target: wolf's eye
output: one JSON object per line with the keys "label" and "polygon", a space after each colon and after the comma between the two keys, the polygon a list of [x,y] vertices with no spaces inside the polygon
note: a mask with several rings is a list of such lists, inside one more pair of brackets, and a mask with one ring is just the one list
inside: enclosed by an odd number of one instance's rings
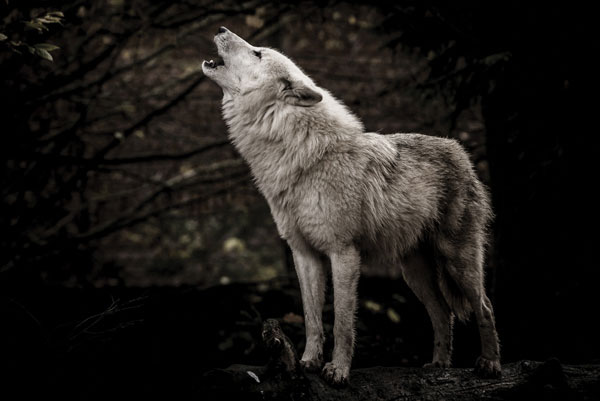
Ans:
{"label": "wolf's eye", "polygon": [[254,55],[260,59],[262,58],[262,53],[259,51],[254,50],[253,53]]}

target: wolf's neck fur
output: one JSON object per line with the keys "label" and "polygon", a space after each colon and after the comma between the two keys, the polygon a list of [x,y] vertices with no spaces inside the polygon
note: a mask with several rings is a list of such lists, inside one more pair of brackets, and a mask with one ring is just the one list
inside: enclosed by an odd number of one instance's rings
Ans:
{"label": "wolf's neck fur", "polygon": [[249,163],[257,184],[262,193],[270,200],[288,190],[299,178],[302,173],[308,171],[315,164],[339,141],[352,141],[352,137],[362,134],[364,130],[362,123],[340,102],[324,91],[322,102],[307,108],[289,105],[276,101],[263,103],[257,102],[249,102],[245,99],[223,98],[223,117],[228,126],[230,139],[245,160]]}

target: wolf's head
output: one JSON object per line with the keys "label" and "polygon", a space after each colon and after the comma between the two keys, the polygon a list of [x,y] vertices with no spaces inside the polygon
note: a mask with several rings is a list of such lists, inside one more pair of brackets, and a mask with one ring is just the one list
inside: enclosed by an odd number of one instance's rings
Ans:
{"label": "wolf's head", "polygon": [[225,98],[233,98],[246,97],[250,100],[264,102],[283,102],[295,106],[310,107],[320,102],[323,97],[316,85],[290,60],[285,56],[273,49],[253,46],[226,28],[220,27],[214,39],[217,47],[218,53],[222,60],[203,62],[202,69],[204,73],[221,87]]}

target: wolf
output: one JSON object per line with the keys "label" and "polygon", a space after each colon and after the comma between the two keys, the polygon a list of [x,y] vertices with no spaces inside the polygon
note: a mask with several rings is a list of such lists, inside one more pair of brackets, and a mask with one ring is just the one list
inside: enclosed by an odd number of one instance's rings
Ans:
{"label": "wolf", "polygon": [[[433,359],[426,367],[450,367],[451,361],[453,324],[455,316],[464,321],[473,313],[478,323],[481,342],[481,355],[474,364],[476,372],[485,376],[498,376],[501,372],[499,343],[492,304],[485,293],[483,266],[489,226],[493,216],[487,190],[477,177],[468,155],[456,140],[410,133],[385,135],[365,132],[362,122],[328,91],[319,87],[290,59],[274,49],[254,46],[222,26],[214,38],[220,59],[202,62],[203,73],[223,89],[222,114],[228,128],[229,138],[251,169],[256,185],[268,203],[279,233],[291,248],[301,291],[305,320],[306,342],[301,364],[308,372],[321,370],[323,378],[333,385],[345,385],[349,376],[355,339],[355,317],[357,306],[357,285],[361,270],[381,263],[398,270],[429,313],[434,333]],[[334,295],[334,347],[331,361],[323,365],[324,335],[322,317],[326,280],[326,268],[330,265]]]}

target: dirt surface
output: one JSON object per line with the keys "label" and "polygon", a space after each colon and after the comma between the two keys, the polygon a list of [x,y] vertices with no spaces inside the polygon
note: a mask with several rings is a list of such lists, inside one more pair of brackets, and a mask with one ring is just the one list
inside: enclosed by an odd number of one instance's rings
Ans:
{"label": "dirt surface", "polygon": [[[286,394],[294,394],[293,399],[435,399],[440,393],[448,400],[486,398],[491,399],[598,399],[598,366],[593,353],[587,361],[568,359],[574,344],[566,338],[546,337],[511,326],[509,319],[499,319],[500,336],[504,341],[504,362],[527,359],[546,360],[552,356],[526,346],[533,336],[540,339],[540,349],[556,343],[552,350],[562,363],[516,362],[506,364],[502,381],[482,381],[473,376],[472,369],[479,347],[476,326],[457,324],[455,330],[454,370],[429,371],[419,368],[431,358],[432,338],[431,327],[424,309],[401,281],[363,278],[359,286],[360,299],[357,324],[357,341],[350,386],[345,389],[333,390],[314,374],[294,380],[269,380],[262,368],[270,361],[261,335],[263,322],[271,318],[277,320],[289,341],[301,356],[304,345],[304,328],[300,295],[296,281],[283,279],[260,283],[234,284],[203,289],[190,287],[131,288],[127,287],[83,288],[2,286],[0,293],[0,315],[3,319],[0,334],[0,359],[9,372],[1,378],[0,399],[26,399],[58,397],[62,399],[102,400],[126,397],[137,399],[204,399],[228,392],[240,399],[273,399]],[[326,359],[331,357],[333,312],[328,298],[324,313]],[[261,382],[260,386],[248,373],[253,371]],[[583,338],[584,344],[593,345],[592,339]],[[507,345],[517,343],[515,332],[523,346]],[[529,392],[539,398],[528,398]]]}
{"label": "dirt surface", "polygon": [[[317,374],[307,374],[305,378],[294,381],[269,378],[262,367],[242,365],[235,365],[228,368],[207,372],[202,381],[203,386],[199,393],[211,400],[224,399],[264,400],[277,399],[308,400],[442,400],[450,401],[491,400],[597,400],[600,396],[600,365],[561,365],[558,360],[552,359],[545,362],[523,361],[503,365],[503,376],[499,379],[481,379],[474,375],[472,369],[455,368],[438,370],[431,369],[396,367],[375,367],[352,370],[350,384],[342,389],[331,388]],[[251,374],[257,375],[258,380],[263,379],[260,383]]]}
{"label": "dirt surface", "polygon": [[299,368],[298,353],[275,319],[269,319],[263,323],[263,342],[270,361],[264,366],[233,365],[227,368],[208,371],[199,383],[202,397],[216,400],[225,398],[255,400],[285,399],[292,400],[453,400],[459,401],[480,400],[564,400],[597,399],[600,394],[600,365],[563,366],[557,358],[550,359],[545,362],[523,361],[504,365],[502,378],[482,378],[477,376],[472,369],[435,369],[392,367],[373,367],[353,370],[349,383],[334,388],[318,375],[304,372]]}

